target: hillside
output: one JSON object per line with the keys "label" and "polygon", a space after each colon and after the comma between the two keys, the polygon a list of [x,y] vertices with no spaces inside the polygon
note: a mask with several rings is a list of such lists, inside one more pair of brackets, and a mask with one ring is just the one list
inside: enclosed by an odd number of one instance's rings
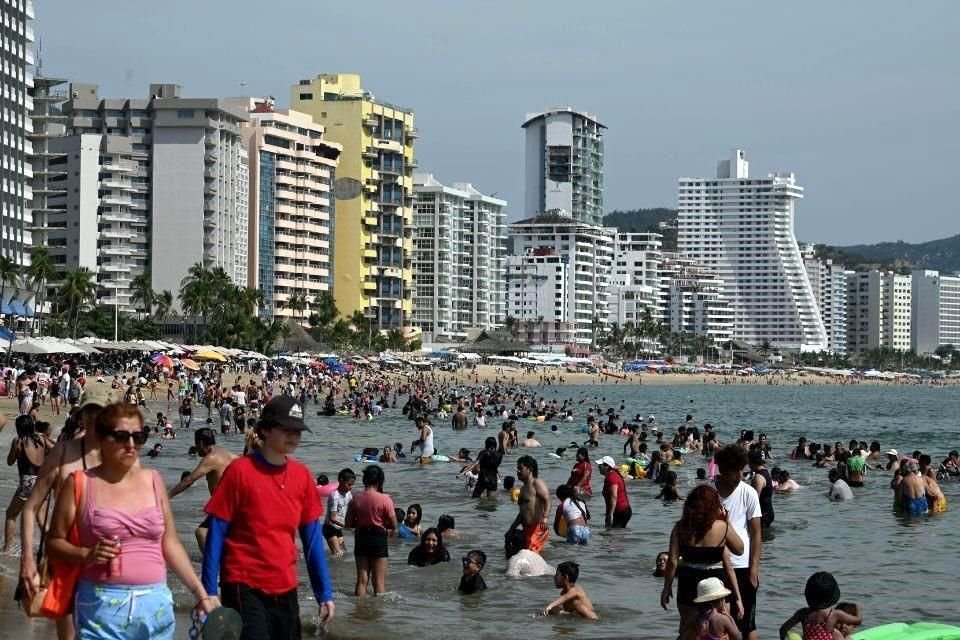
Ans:
{"label": "hillside", "polygon": [[676,227],[659,229],[659,223],[675,220],[677,216],[677,210],[668,208],[648,208],[642,209],[623,211],[614,211],[604,216],[603,223],[605,227],[614,227],[623,232],[654,232],[663,234],[663,251],[676,251]]}
{"label": "hillside", "polygon": [[915,269],[935,269],[945,273],[960,273],[960,234],[947,238],[914,244],[903,242],[886,242],[870,245],[858,245],[834,248],[844,253],[862,256],[866,261],[892,263]]}

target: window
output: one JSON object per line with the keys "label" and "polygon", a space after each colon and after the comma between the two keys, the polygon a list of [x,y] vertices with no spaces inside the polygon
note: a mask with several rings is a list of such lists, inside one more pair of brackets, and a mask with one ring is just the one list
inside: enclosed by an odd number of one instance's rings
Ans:
{"label": "window", "polygon": [[313,98],[313,94],[311,93],[300,93],[299,95],[299,99],[302,100],[312,100]]}
{"label": "window", "polygon": [[194,119],[194,111],[187,109],[177,109],[177,119]]}

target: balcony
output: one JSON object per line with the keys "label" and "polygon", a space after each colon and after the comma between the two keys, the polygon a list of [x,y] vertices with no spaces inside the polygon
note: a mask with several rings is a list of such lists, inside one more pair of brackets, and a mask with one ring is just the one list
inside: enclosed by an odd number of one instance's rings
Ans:
{"label": "balcony", "polygon": [[362,154],[362,158],[367,161],[372,161],[376,160],[379,155],[378,151],[372,147],[368,147],[363,150]]}
{"label": "balcony", "polygon": [[137,165],[133,163],[123,163],[111,162],[109,163],[105,163],[101,166],[101,170],[106,172],[121,173],[129,173],[137,171]]}
{"label": "balcony", "polygon": [[416,139],[420,137],[419,131],[417,127],[410,127],[407,131],[407,138]]}
{"label": "balcony", "polygon": [[361,252],[362,257],[370,259],[376,259],[378,255],[377,249],[373,248],[364,248]]}
{"label": "balcony", "polygon": [[363,224],[374,227],[378,226],[378,218],[375,216],[365,216],[363,219]]}
{"label": "balcony", "polygon": [[106,195],[101,198],[100,203],[106,206],[132,206],[133,202],[131,198],[125,196],[115,195]]}
{"label": "balcony", "polygon": [[363,118],[362,123],[364,127],[371,129],[376,129],[379,125],[379,120],[375,117],[371,115],[368,115]]}
{"label": "balcony", "polygon": [[406,163],[407,168],[412,169],[416,169],[419,167],[419,163],[417,159],[415,158],[411,158],[407,160],[407,165]]}
{"label": "balcony", "polygon": [[378,288],[376,282],[368,281],[364,281],[362,285],[363,290],[368,291],[374,291]]}

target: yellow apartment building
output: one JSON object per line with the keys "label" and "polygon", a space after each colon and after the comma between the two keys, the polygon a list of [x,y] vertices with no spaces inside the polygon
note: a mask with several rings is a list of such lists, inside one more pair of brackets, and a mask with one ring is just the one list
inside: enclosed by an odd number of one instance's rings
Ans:
{"label": "yellow apartment building", "polygon": [[291,109],[308,114],[325,129],[325,138],[342,145],[343,151],[336,171],[333,258],[334,267],[333,290],[338,309],[344,317],[360,309],[378,330],[401,329],[410,324],[413,292],[413,172],[417,167],[413,144],[418,136],[412,111],[377,99],[361,87],[360,75],[354,74],[322,74],[294,85],[291,94]]}

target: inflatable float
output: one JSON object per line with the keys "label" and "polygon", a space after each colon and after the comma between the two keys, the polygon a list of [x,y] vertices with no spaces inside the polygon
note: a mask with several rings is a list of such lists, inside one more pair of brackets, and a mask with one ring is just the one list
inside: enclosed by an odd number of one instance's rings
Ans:
{"label": "inflatable float", "polygon": [[853,633],[852,640],[960,640],[960,627],[934,622],[919,622],[914,624],[898,623],[892,623]]}
{"label": "inflatable float", "polygon": [[601,371],[600,373],[605,376],[620,379],[626,379],[626,375],[623,375],[610,372],[606,371]]}

